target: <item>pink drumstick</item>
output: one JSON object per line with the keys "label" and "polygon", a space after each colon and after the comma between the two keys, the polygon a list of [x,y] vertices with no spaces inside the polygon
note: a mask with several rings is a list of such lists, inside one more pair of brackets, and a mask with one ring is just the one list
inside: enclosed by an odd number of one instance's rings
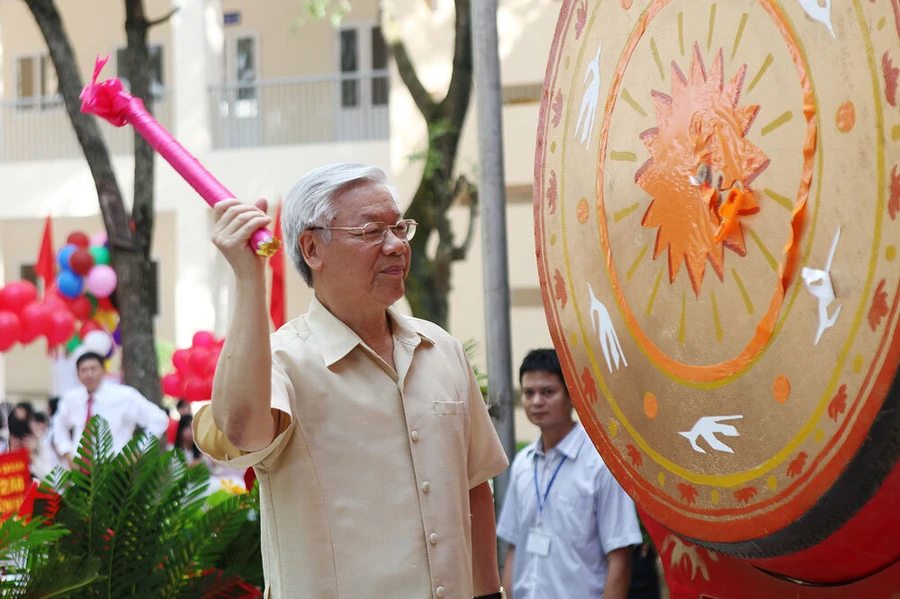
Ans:
{"label": "pink drumstick", "polygon": [[[163,128],[145,108],[142,101],[125,91],[119,79],[109,79],[97,84],[98,76],[110,57],[101,60],[98,56],[91,84],[82,90],[82,113],[98,115],[119,128],[129,123],[199,194],[211,207],[222,200],[235,197],[179,143]],[[281,242],[267,229],[263,228],[256,231],[250,239],[251,246],[256,253],[264,257],[273,256]]]}

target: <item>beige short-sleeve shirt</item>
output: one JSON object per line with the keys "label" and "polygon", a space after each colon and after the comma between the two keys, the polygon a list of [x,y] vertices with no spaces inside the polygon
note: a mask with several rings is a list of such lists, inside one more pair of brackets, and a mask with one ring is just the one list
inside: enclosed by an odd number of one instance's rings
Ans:
{"label": "beige short-sleeve shirt", "polygon": [[234,447],[217,428],[207,405],[194,418],[196,444],[210,457],[232,468],[254,467],[260,483],[262,547],[268,597],[274,599],[469,598],[473,597],[469,490],[502,472],[509,463],[491,422],[472,369],[459,342],[436,325],[388,310],[393,326],[395,371],[314,297],[308,313],[288,323],[272,336],[272,406],[280,412],[279,432],[270,446],[248,454]]}

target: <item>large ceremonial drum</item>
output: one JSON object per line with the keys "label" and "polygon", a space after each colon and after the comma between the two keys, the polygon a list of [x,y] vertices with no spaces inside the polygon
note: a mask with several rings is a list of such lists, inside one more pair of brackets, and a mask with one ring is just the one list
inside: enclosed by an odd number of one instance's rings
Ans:
{"label": "large ceremonial drum", "polygon": [[900,73],[900,0],[564,0],[544,84],[535,166],[536,248],[547,319],[578,413],[597,449],[624,488],[650,517],[695,543],[792,578],[819,583],[849,581],[882,570],[900,557],[900,414],[896,376],[900,354],[897,305],[900,280],[900,111],[897,86]]}

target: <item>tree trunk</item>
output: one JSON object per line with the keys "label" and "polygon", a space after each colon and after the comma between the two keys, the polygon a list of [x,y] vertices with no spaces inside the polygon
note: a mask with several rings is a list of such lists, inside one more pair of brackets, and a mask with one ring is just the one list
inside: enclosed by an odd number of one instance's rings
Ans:
{"label": "tree trunk", "polygon": [[[141,258],[142,247],[148,247],[152,228],[152,188],[149,212],[141,207],[141,239],[137,240],[133,233],[111,162],[110,154],[94,117],[82,113],[80,95],[84,85],[78,69],[73,49],[53,0],[26,0],[47,44],[51,59],[57,71],[60,92],[63,97],[70,120],[91,172],[97,190],[100,207],[109,240],[112,264],[118,276],[116,296],[121,319],[121,334],[124,358],[123,369],[125,383],[133,386],[152,401],[159,403],[161,397],[154,342],[152,317],[149,312],[151,304],[145,298],[149,280],[149,269]],[[150,228],[145,230],[147,213],[150,218]]]}
{"label": "tree trunk", "polygon": [[[126,287],[133,296],[120,295],[120,305],[127,304],[141,307],[133,311],[127,325],[131,345],[123,355],[123,368],[127,384],[142,390],[147,398],[159,405],[162,398],[155,345],[154,319],[148,307],[154,304],[150,294],[158,291],[152,284],[153,267],[151,257],[151,249],[154,224],[154,151],[142,137],[134,131],[134,191],[132,213],[134,228],[134,252],[123,258],[129,278],[134,278],[133,284]],[[143,0],[125,0],[127,45],[125,55],[132,95],[142,100],[148,111],[153,112],[153,98],[151,94],[151,81],[152,75],[148,39],[150,25],[145,16]]]}
{"label": "tree trunk", "polygon": [[[447,328],[449,315],[449,294],[451,290],[452,263],[466,258],[472,237],[477,209],[477,194],[474,186],[462,176],[455,178],[455,167],[460,139],[472,92],[473,67],[471,41],[471,14],[470,0],[455,0],[455,29],[456,35],[452,75],[446,96],[440,103],[435,102],[420,80],[401,40],[391,40],[391,49],[400,75],[426,122],[428,130],[428,147],[424,158],[425,166],[421,182],[405,215],[419,221],[419,229],[412,243],[412,261],[406,296],[414,315]],[[470,208],[469,229],[462,244],[456,246],[448,214],[452,206],[462,200],[468,200]],[[437,248],[433,256],[428,256],[427,247],[433,235],[437,236]]]}

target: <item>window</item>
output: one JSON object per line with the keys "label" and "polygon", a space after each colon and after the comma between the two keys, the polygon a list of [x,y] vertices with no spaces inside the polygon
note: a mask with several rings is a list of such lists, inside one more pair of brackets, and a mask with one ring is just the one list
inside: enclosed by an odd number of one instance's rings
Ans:
{"label": "window", "polygon": [[[163,53],[162,46],[158,45],[149,46],[151,76],[150,85],[150,91],[151,95],[155,101],[161,100],[165,92],[163,73]],[[130,81],[129,66],[126,59],[126,48],[118,48],[116,52],[117,75],[122,81],[123,85],[126,90],[130,90]]]}
{"label": "window", "polygon": [[20,264],[20,280],[22,280],[30,282],[36,286],[38,286],[38,279],[37,274],[35,268],[35,264],[31,263],[32,264]]}
{"label": "window", "polygon": [[[371,36],[372,52],[372,67],[373,71],[379,71],[386,70],[388,66],[388,54],[386,44],[382,34],[381,27],[377,26],[372,28]],[[372,105],[379,106],[387,105],[389,92],[387,75],[383,76],[374,76],[372,82]]]}
{"label": "window", "polygon": [[356,76],[359,70],[359,63],[358,56],[359,52],[358,39],[358,33],[356,29],[345,29],[340,32],[340,65],[342,75],[351,74],[352,78],[341,80],[341,104],[345,109],[359,106],[359,80]]}
{"label": "window", "polygon": [[257,77],[256,70],[256,40],[252,37],[242,37],[237,40],[237,80],[240,86],[238,90],[238,100],[245,100],[256,99],[257,89],[255,85]]}
{"label": "window", "polygon": [[41,93],[42,97],[54,97],[58,96],[59,90],[58,80],[56,70],[49,56],[45,54],[40,57]]}
{"label": "window", "polygon": [[23,57],[18,59],[18,91],[17,96],[21,99],[29,99],[39,96],[37,84],[35,78],[35,57]]}
{"label": "window", "polygon": [[19,108],[24,109],[29,109],[37,107],[46,108],[60,105],[62,101],[58,93],[58,81],[55,68],[48,54],[44,53],[36,55],[18,57],[16,62],[17,66],[17,96],[22,102]]}

